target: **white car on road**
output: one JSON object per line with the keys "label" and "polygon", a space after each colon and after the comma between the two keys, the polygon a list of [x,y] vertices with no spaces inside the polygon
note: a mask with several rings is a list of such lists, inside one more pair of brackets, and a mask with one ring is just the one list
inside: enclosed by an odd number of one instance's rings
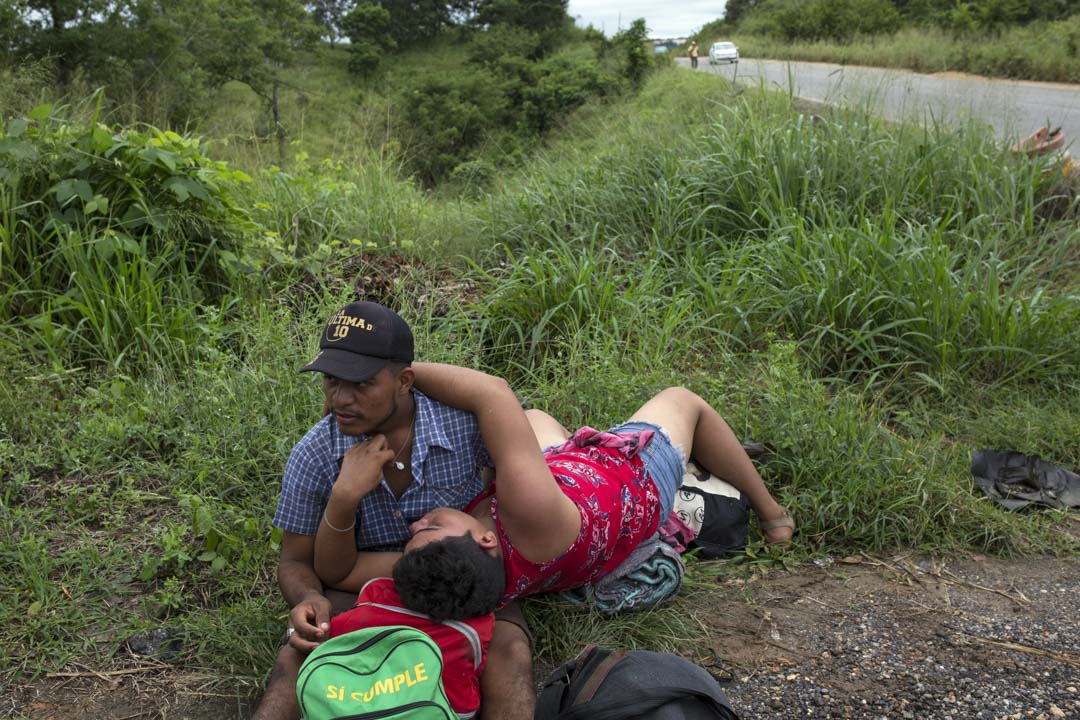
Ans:
{"label": "white car on road", "polygon": [[729,63],[733,63],[738,62],[738,51],[735,45],[731,42],[718,42],[711,45],[708,55],[710,64],[717,64],[722,62]]}

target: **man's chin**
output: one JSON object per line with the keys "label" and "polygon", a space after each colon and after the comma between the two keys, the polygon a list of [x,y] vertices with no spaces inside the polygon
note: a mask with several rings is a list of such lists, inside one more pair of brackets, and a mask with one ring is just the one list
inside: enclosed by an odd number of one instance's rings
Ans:
{"label": "man's chin", "polygon": [[358,436],[370,434],[372,429],[358,419],[354,418],[343,420],[336,416],[335,421],[341,433],[350,436]]}

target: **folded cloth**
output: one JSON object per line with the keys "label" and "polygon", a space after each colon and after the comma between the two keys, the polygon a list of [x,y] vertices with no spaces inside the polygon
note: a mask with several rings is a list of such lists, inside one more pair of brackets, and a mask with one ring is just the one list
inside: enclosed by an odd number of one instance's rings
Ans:
{"label": "folded cloth", "polygon": [[678,513],[673,511],[666,521],[662,524],[658,531],[661,540],[671,546],[679,553],[683,553],[696,536],[696,530],[686,523],[679,517]]}
{"label": "folded cloth", "polygon": [[547,453],[559,452],[591,446],[614,448],[627,458],[632,457],[649,443],[655,433],[651,430],[645,430],[615,434],[585,426],[578,430],[560,446],[547,449]]}
{"label": "folded cloth", "polygon": [[591,604],[597,609],[607,614],[613,614],[627,610],[654,606],[669,600],[678,592],[685,570],[685,566],[678,552],[656,534],[644,542],[613,571],[590,585],[560,593],[561,597],[575,604]]}

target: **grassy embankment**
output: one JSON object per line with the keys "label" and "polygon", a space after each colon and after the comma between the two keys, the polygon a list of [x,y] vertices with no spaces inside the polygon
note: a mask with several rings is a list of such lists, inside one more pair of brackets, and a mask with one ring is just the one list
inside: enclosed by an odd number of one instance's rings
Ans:
{"label": "grassy embankment", "polygon": [[741,34],[731,37],[716,38],[735,41],[742,56],[787,60],[828,62],[834,63],[910,69],[921,73],[960,72],[995,77],[1080,84],[1080,16],[1065,21],[1033,23],[1027,26],[1006,28],[996,35],[954,37],[951,33],[934,28],[906,28],[892,35],[859,38],[847,43],[826,41],[810,42],[789,42],[757,35]]}
{"label": "grassy embankment", "polygon": [[[734,92],[717,79],[670,70],[653,77],[636,100],[579,110],[559,138],[490,195],[475,201],[432,196],[397,178],[397,165],[366,145],[322,140],[334,160],[295,164],[286,172],[253,171],[250,183],[167,141],[129,140],[155,172],[116,179],[104,163],[98,187],[57,191],[50,175],[64,122],[43,117],[5,131],[23,149],[19,173],[0,186],[0,239],[3,243],[0,414],[0,581],[3,690],[52,670],[129,666],[122,640],[150,627],[175,629],[185,640],[174,667],[217,691],[256,694],[273,656],[285,611],[273,584],[277,550],[270,524],[284,458],[322,406],[316,381],[294,371],[314,346],[314,327],[353,290],[398,305],[415,325],[421,358],[483,367],[510,378],[523,397],[569,424],[611,424],[665,385],[687,384],[719,408],[741,437],[768,441],[777,457],[762,473],[800,521],[798,544],[784,556],[754,546],[723,563],[693,563],[685,596],[671,607],[608,620],[546,600],[530,604],[543,657],[563,660],[586,640],[666,648],[708,641],[693,601],[721,573],[760,571],[807,555],[896,552],[1069,553],[1077,548],[1061,540],[1062,513],[1006,514],[973,493],[968,464],[976,447],[1014,448],[1080,468],[1080,246],[1074,208],[1053,198],[1056,180],[994,145],[990,133],[886,127],[858,108],[813,125],[782,96]],[[140,199],[160,210],[149,233],[119,233],[109,214]],[[181,197],[172,178],[195,167],[210,201]],[[116,143],[72,123],[78,158]],[[72,225],[49,220],[49,204],[84,207]],[[86,209],[104,191],[112,193],[108,211]],[[54,139],[25,150],[35,129]],[[170,161],[145,149],[164,145]]]}

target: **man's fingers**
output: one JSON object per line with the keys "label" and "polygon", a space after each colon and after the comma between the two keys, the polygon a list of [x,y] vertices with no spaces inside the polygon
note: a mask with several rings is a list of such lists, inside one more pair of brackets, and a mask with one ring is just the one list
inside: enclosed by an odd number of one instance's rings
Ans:
{"label": "man's fingers", "polygon": [[325,604],[321,603],[315,608],[315,622],[317,629],[321,637],[325,637],[329,630],[330,610],[330,603],[326,602]]}
{"label": "man's fingers", "polygon": [[305,654],[310,652],[321,644],[317,641],[314,642],[304,639],[298,632],[289,638],[288,644],[296,650]]}

